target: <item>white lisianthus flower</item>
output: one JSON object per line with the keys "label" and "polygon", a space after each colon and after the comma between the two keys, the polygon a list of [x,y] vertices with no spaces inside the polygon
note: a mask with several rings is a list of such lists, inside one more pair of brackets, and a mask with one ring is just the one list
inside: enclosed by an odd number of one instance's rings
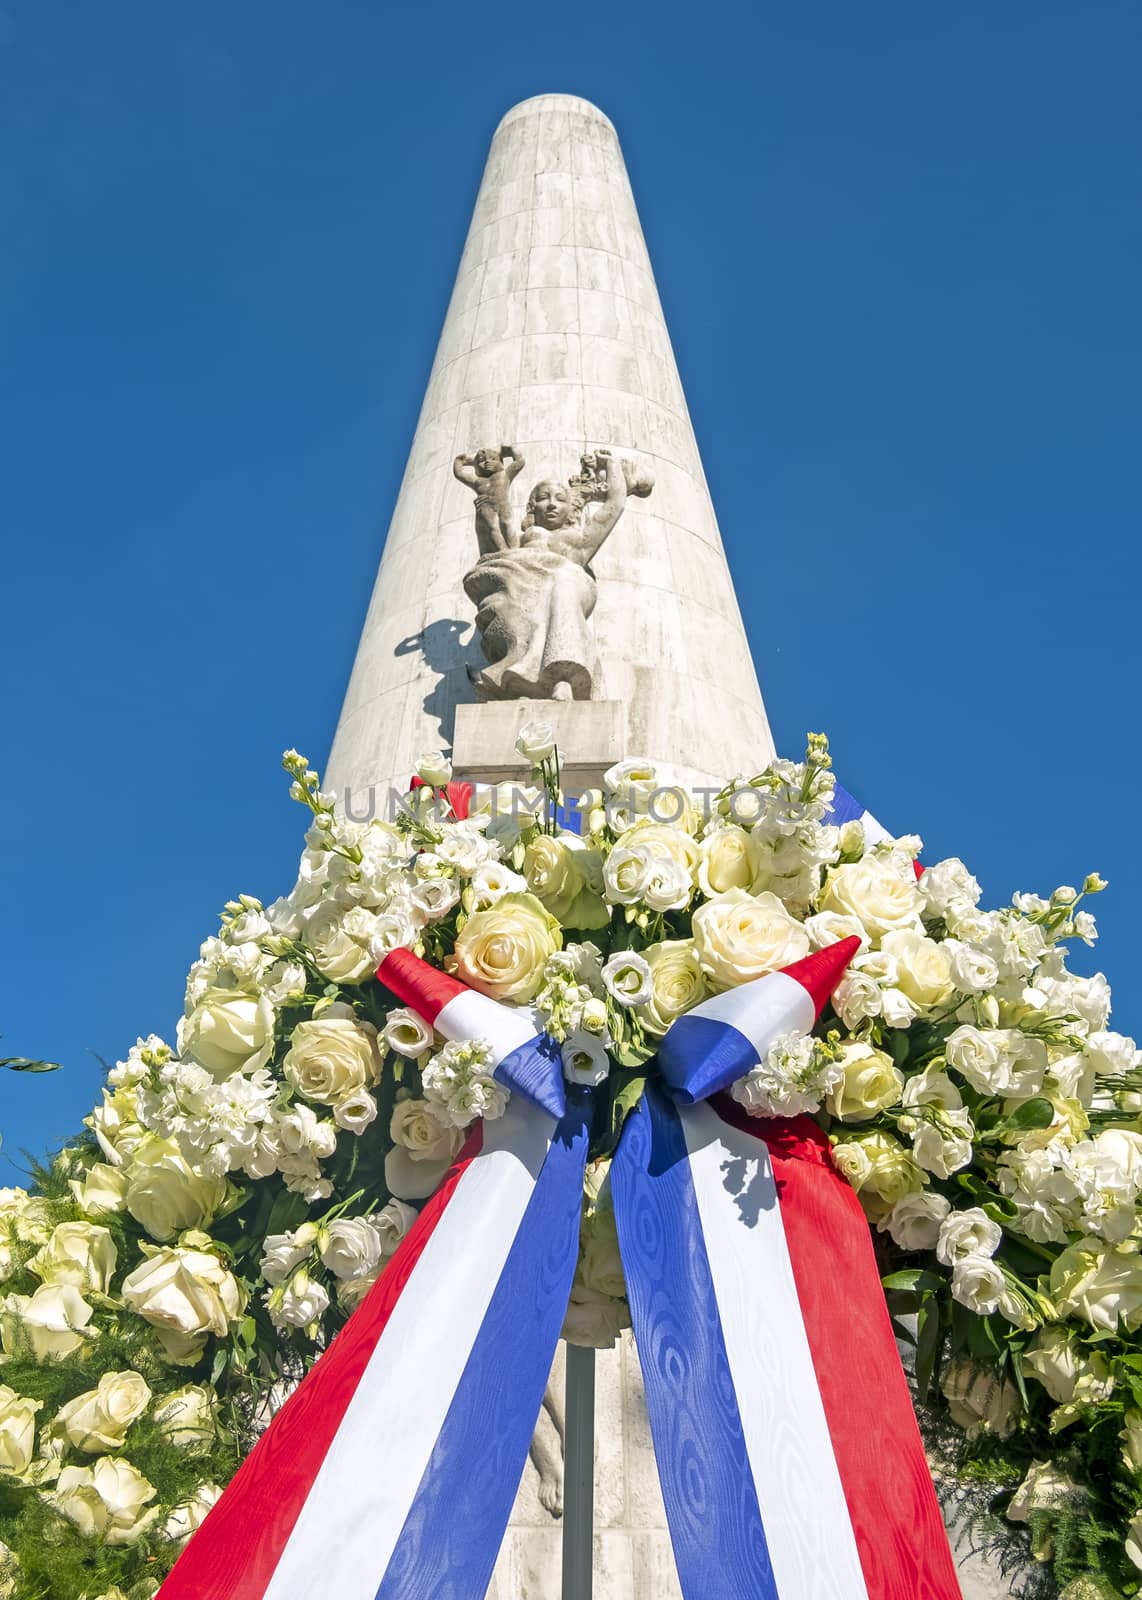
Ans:
{"label": "white lisianthus flower", "polygon": [[999,1379],[989,1370],[962,1358],[950,1363],[941,1386],[953,1420],[972,1437],[989,1432],[1001,1439],[1007,1438],[1014,1430],[1022,1408],[1018,1390],[1014,1382]]}
{"label": "white lisianthus flower", "polygon": [[953,1298],[968,1309],[980,1315],[987,1315],[997,1310],[1006,1293],[1006,1282],[1001,1267],[988,1256],[968,1255],[956,1260],[952,1268],[951,1289]]}
{"label": "white lisianthus flower", "polygon": [[326,1014],[300,1023],[294,1028],[289,1049],[282,1064],[283,1075],[297,1093],[311,1101],[332,1106],[352,1095],[379,1082],[381,1069],[375,1030],[351,1017]]}
{"label": "white lisianthus flower", "polygon": [[593,1087],[605,1081],[610,1071],[610,1058],[605,1044],[598,1036],[578,1028],[572,1032],[561,1046],[561,1055],[564,1077],[573,1084]]}
{"label": "white lisianthus flower", "polygon": [[275,1327],[305,1329],[320,1319],[329,1307],[330,1299],[324,1287],[313,1279],[305,1269],[301,1267],[285,1285],[270,1289],[265,1296],[270,1319]]}
{"label": "white lisianthus flower", "polygon": [[913,1153],[918,1165],[937,1178],[946,1178],[970,1164],[972,1158],[974,1127],[966,1110],[938,1110],[925,1117],[901,1117],[899,1127],[911,1136]]}
{"label": "white lisianthus flower", "polygon": [[534,767],[538,767],[553,756],[556,746],[556,735],[554,727],[549,721],[535,719],[524,724],[519,733],[515,746],[518,753]]}
{"label": "white lisianthus flower", "polygon": [[180,1547],[184,1546],[205,1520],[208,1513],[221,1497],[223,1488],[213,1483],[203,1483],[195,1492],[191,1498],[172,1509],[162,1527],[161,1534],[163,1539]]}
{"label": "white lisianthus flower", "polygon": [[427,923],[438,921],[445,917],[460,900],[460,887],[457,878],[437,878],[418,882],[411,891],[410,899],[414,911]]}
{"label": "white lisianthus flower", "polygon": [[1002,1241],[1002,1230],[979,1206],[951,1212],[945,1219],[941,1227],[936,1247],[937,1258],[945,1265],[952,1266],[959,1260],[968,1257],[992,1257]]}
{"label": "white lisianthus flower", "polygon": [[397,1007],[388,1013],[382,1035],[387,1048],[414,1060],[432,1047],[434,1035],[431,1025],[415,1011],[407,1007]]}
{"label": "white lisianthus flower", "polygon": [[1066,1248],[1056,1259],[1051,1268],[1049,1281],[1051,1297],[1059,1314],[1081,1316],[1094,1328],[1114,1332],[1121,1326],[1128,1331],[1137,1328],[1142,1321],[1142,1260],[1135,1242],[1114,1246],[1088,1235]]}
{"label": "white lisianthus flower", "polygon": [[425,1098],[398,1101],[393,1110],[390,1125],[390,1136],[396,1146],[407,1151],[410,1158],[415,1161],[450,1164],[460,1147],[461,1135],[452,1124],[444,1120],[438,1104]]}
{"label": "white lisianthus flower", "polygon": [[132,1370],[102,1373],[97,1387],[78,1396],[61,1408],[55,1419],[55,1425],[75,1448],[90,1453],[119,1449],[124,1444],[128,1428],[143,1415],[151,1401],[151,1390],[140,1374]]}
{"label": "white lisianthus flower", "polygon": [[121,1210],[125,1202],[127,1182],[125,1170],[97,1161],[86,1172],[83,1179],[69,1179],[69,1185],[77,1205],[89,1215],[96,1216]]}
{"label": "white lisianthus flower", "polygon": [[934,1248],[943,1222],[951,1209],[949,1200],[937,1193],[922,1192],[905,1194],[877,1224],[878,1231],[888,1231],[896,1244],[908,1251],[926,1251]]}
{"label": "white lisianthus flower", "polygon": [[171,1444],[182,1450],[193,1451],[209,1448],[217,1435],[217,1396],[209,1386],[202,1384],[191,1384],[167,1394],[155,1408],[154,1417],[161,1431]]}
{"label": "white lisianthus flower", "polygon": [[21,1477],[27,1472],[35,1455],[36,1427],[36,1415],[42,1408],[42,1403],[22,1395],[5,1385],[0,1385],[0,1476]]}
{"label": "white lisianthus flower", "polygon": [[715,991],[734,987],[799,960],[809,953],[809,938],[802,924],[790,915],[776,895],[766,892],[756,897],[741,889],[732,889],[698,906],[692,917],[693,940],[700,964]]}
{"label": "white lisianthus flower", "polygon": [[118,1252],[109,1231],[101,1225],[77,1221],[61,1223],[54,1229],[49,1240],[27,1263],[27,1269],[47,1284],[68,1284],[84,1292],[107,1293],[117,1264]]}
{"label": "white lisianthus flower", "polygon": [[208,1176],[187,1163],[175,1142],[151,1135],[134,1153],[127,1168],[127,1210],[152,1238],[165,1242],[188,1229],[208,1228],[227,1193],[227,1182],[222,1178]]}
{"label": "white lisianthus flower", "polygon": [[75,1354],[94,1333],[88,1327],[94,1311],[72,1284],[43,1285],[30,1296],[12,1294],[0,1302],[0,1339],[5,1355],[13,1357],[29,1351],[37,1362],[65,1359]]}
{"label": "white lisianthus flower", "polygon": [[904,1078],[887,1054],[862,1041],[850,1040],[840,1047],[838,1064],[840,1069],[826,1102],[831,1115],[846,1123],[866,1121],[899,1101],[904,1085]]}
{"label": "white lisianthus flower", "polygon": [[1097,1031],[1088,1035],[1084,1047],[1084,1056],[1098,1078],[1113,1078],[1122,1077],[1133,1070],[1139,1061],[1139,1052],[1134,1039],[1115,1032]]}
{"label": "white lisianthus flower", "polygon": [[219,1079],[238,1071],[252,1072],[266,1063],[273,1051],[275,1010],[266,996],[251,996],[227,989],[207,989],[189,1014],[180,1021],[178,1031],[179,1054],[197,1062]]}
{"label": "white lisianthus flower", "polygon": [[910,863],[906,876],[894,870],[892,866],[878,858],[867,856],[858,862],[843,864],[830,870],[818,909],[857,918],[875,943],[889,932],[905,929],[920,930],[920,912],[922,901]]}
{"label": "white lisianthus flower", "polygon": [[794,1116],[818,1110],[826,1094],[837,1085],[843,1071],[842,1066],[828,1055],[811,1035],[792,1033],[779,1036],[771,1044],[764,1061],[730,1086],[730,1095],[752,1116]]}
{"label": "white lisianthus flower", "polygon": [[333,1119],[337,1127],[359,1136],[375,1121],[378,1114],[376,1100],[367,1090],[361,1089],[348,1095],[333,1107]]}
{"label": "white lisianthus flower", "polygon": [[363,1217],[351,1218],[342,1217],[329,1222],[325,1229],[321,1261],[337,1278],[343,1280],[366,1276],[374,1272],[381,1259],[381,1239],[371,1220]]}
{"label": "white lisianthus flower", "polygon": [[452,763],[441,751],[435,751],[419,755],[416,760],[416,772],[426,785],[437,788],[443,788],[452,778]]}
{"label": "white lisianthus flower", "polygon": [[710,990],[692,939],[663,941],[646,949],[642,953],[650,971],[650,995],[639,1008],[639,1017],[646,1031],[655,1036],[662,1036],[673,1021],[706,998]]}
{"label": "white lisianthus flower", "polygon": [[123,1280],[121,1292],[125,1305],[153,1326],[192,1338],[208,1332],[222,1338],[243,1313],[246,1295],[232,1274],[215,1255],[189,1245],[158,1249]]}
{"label": "white lisianthus flower", "polygon": [[492,906],[506,894],[527,892],[527,879],[501,862],[490,861],[480,864],[473,873],[464,896],[465,908],[471,912],[486,910]]}
{"label": "white lisianthus flower", "polygon": [[976,946],[956,939],[947,939],[942,947],[949,958],[952,982],[962,994],[979,995],[989,993],[999,982],[999,968],[993,957]]}
{"label": "white lisianthus flower", "polygon": [[308,982],[305,969],[298,961],[280,960],[271,965],[263,975],[260,986],[263,993],[275,1008],[298,1003],[306,993]]}
{"label": "white lisianthus flower", "polygon": [[260,1263],[260,1274],[271,1287],[286,1282],[298,1266],[310,1256],[318,1239],[318,1229],[315,1223],[304,1223],[296,1231],[279,1234],[267,1234],[263,1241],[263,1251]]}
{"label": "white lisianthus flower", "polygon": [[1042,1089],[1047,1067],[1047,1052],[1041,1041],[1020,1033],[1018,1029],[994,1029],[984,1030],[965,1024],[954,1031],[947,1040],[945,1050],[946,1062],[980,1093],[1015,1098],[1031,1098]]}
{"label": "white lisianthus flower", "polygon": [[54,1509],[73,1524],[81,1534],[111,1546],[128,1546],[141,1536],[158,1517],[157,1509],[146,1509],[157,1494],[154,1486],[125,1459],[104,1456],[89,1467],[65,1467],[61,1471],[54,1490],[44,1496]]}
{"label": "white lisianthus flower", "polygon": [[884,991],[882,987],[881,955],[873,951],[868,957],[858,954],[845,970],[831,997],[832,1006],[847,1028],[855,1029],[862,1021],[882,1014]]}
{"label": "white lisianthus flower", "polygon": [[643,955],[630,950],[614,953],[605,963],[602,970],[603,982],[608,991],[621,1007],[627,1008],[642,1005],[650,999],[653,992],[653,983],[650,966]]}
{"label": "white lisianthus flower", "polygon": [[370,1219],[379,1239],[382,1259],[386,1259],[394,1253],[407,1232],[416,1220],[418,1213],[415,1207],[393,1198]]}

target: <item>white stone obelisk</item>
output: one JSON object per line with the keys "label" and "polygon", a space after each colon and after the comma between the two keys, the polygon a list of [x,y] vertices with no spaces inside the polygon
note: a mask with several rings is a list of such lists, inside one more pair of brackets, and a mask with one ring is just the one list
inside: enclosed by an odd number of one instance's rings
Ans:
{"label": "white stone obelisk", "polygon": [[357,794],[371,785],[405,786],[419,753],[445,748],[468,777],[504,777],[524,770],[513,750],[518,725],[538,712],[534,701],[477,706],[467,667],[484,662],[462,578],[477,558],[472,493],[453,477],[453,458],[486,445],[517,444],[526,459],[521,495],[537,480],[572,476],[584,453],[603,447],[654,475],[650,498],[632,500],[593,564],[598,596],[593,619],[600,678],[588,701],[546,703],[568,755],[592,772],[624,756],[655,756],[671,782],[721,783],[737,771],[759,771],[773,754],[764,708],[615,129],[598,108],[576,97],[544,94],[511,109],[496,129],[326,773],[330,788]]}

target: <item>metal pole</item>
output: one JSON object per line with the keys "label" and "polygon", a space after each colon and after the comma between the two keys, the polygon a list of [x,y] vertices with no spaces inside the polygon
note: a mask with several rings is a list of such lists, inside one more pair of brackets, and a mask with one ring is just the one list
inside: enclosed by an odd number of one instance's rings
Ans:
{"label": "metal pole", "polygon": [[595,1371],[595,1353],[593,1349],[566,1344],[562,1600],[592,1600]]}

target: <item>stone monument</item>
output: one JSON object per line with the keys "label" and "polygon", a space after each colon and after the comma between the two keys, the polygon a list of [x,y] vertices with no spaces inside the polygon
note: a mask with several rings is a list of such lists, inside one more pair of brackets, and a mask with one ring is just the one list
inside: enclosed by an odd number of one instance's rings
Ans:
{"label": "stone monument", "polygon": [[[567,786],[594,781],[616,760],[651,755],[667,783],[719,786],[735,772],[758,772],[774,754],[767,719],[615,129],[598,108],[570,95],[542,95],[509,110],[495,133],[327,768],[327,782],[359,816],[370,815],[370,792],[405,788],[421,752],[448,749],[458,778],[499,781],[526,774],[514,744],[522,723],[540,716],[556,726]],[[593,1600],[672,1600],[679,1592],[654,1459],[636,1351],[627,1333],[597,1361]],[[554,1600],[561,1590],[564,1353],[561,1346],[489,1595],[490,1600]],[[519,516],[515,481],[526,471],[533,482]],[[997,1591],[966,1581],[966,1600]]]}

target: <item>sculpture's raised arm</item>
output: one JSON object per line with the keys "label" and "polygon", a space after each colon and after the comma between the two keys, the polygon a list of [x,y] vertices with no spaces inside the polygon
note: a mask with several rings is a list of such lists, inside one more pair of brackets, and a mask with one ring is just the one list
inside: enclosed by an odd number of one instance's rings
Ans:
{"label": "sculpture's raised arm", "polygon": [[653,489],[653,478],[648,474],[639,472],[633,463],[614,457],[609,450],[599,449],[594,454],[583,458],[584,478],[594,510],[590,505],[584,510],[580,542],[581,558],[584,564],[589,564],[622,515],[629,493],[644,497]]}

